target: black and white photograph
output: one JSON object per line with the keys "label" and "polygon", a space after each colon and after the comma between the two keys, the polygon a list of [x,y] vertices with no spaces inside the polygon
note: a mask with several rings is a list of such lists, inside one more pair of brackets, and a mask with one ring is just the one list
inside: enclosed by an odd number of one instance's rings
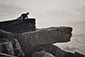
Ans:
{"label": "black and white photograph", "polygon": [[85,0],[0,0],[0,57],[85,57]]}

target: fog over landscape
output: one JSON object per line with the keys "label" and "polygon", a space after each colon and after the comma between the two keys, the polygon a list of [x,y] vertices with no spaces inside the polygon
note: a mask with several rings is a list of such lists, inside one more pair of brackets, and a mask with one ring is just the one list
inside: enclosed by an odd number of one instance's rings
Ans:
{"label": "fog over landscape", "polygon": [[[69,26],[73,28],[73,35],[72,39],[70,43],[58,45],[59,46],[64,49],[68,50],[69,49],[73,51],[73,50],[78,51],[84,54],[85,54],[85,44],[84,46],[85,40],[84,42],[85,38],[85,25],[84,27],[85,23],[85,0],[0,0],[0,21],[11,20],[15,19],[21,15],[19,14],[25,13],[23,12],[27,12],[31,13],[29,15],[30,19],[31,17],[36,18],[37,25],[36,23],[37,28],[45,28],[50,27],[65,26]],[[67,47],[62,46],[64,45]],[[76,44],[76,48],[75,46]],[[74,36],[75,35],[77,36]]]}

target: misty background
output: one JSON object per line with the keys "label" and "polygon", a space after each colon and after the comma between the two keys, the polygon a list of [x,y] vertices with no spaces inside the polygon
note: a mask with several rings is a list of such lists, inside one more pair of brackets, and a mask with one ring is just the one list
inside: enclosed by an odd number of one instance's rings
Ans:
{"label": "misty background", "polygon": [[71,42],[60,44],[55,44],[57,45],[63,49],[65,50],[72,51],[78,51],[82,53],[83,54],[85,54],[85,44],[84,46],[85,40],[85,25],[84,27],[85,23],[85,0],[0,0],[0,21],[11,20],[18,18],[22,13],[28,12],[30,13],[29,16],[31,18],[36,18],[36,23],[37,21],[36,26],[38,28],[43,28],[52,27],[65,26],[69,26],[73,28],[73,33],[72,31],[73,35],[71,41]]}

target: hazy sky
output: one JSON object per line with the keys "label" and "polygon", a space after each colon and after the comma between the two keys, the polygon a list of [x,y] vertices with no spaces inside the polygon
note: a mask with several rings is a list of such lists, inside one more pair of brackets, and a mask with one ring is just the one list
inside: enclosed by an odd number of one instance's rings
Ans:
{"label": "hazy sky", "polygon": [[79,28],[80,29],[76,31],[78,31],[81,32],[79,31],[83,32],[83,30],[85,30],[85,29],[83,29],[81,28],[85,28],[85,27],[81,26],[85,24],[85,0],[0,0],[0,19],[1,21],[17,18],[19,16],[20,16],[21,13],[29,11],[30,13],[29,17],[30,16],[31,17],[35,17],[37,20],[37,24],[36,24],[38,28],[41,28],[54,26],[57,27],[55,26],[60,26],[64,25],[71,26],[75,29]]}

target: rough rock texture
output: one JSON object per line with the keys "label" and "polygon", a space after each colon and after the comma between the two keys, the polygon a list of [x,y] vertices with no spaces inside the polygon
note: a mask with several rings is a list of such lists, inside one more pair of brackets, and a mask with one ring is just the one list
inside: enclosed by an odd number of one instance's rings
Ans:
{"label": "rough rock texture", "polygon": [[15,57],[17,56],[9,55],[4,53],[0,53],[0,57]]}
{"label": "rough rock texture", "polygon": [[42,51],[36,52],[33,54],[32,53],[32,57],[55,57],[55,56],[48,52],[45,52],[43,49]]}
{"label": "rough rock texture", "polygon": [[[0,22],[0,51],[0,57],[14,57],[18,56],[20,57],[24,56],[24,52],[25,53],[25,57],[85,57],[85,56],[77,52],[75,52],[75,54],[68,52],[66,52],[62,50],[58,47],[53,45],[53,43],[66,42],[70,41],[70,39],[72,35],[72,28],[70,27],[54,27],[42,29],[37,30],[35,24],[35,20],[34,18],[31,18],[27,19],[23,19],[25,20],[19,19],[13,20]],[[7,42],[5,44],[4,43],[4,48],[2,47],[1,46],[2,45],[3,45],[3,42],[2,44],[1,43],[1,41],[2,43],[5,38]],[[16,40],[14,39],[15,37],[16,39]],[[20,46],[19,44],[20,42]],[[1,49],[3,48],[3,50]],[[19,41],[16,41],[17,40]],[[17,51],[19,52],[16,52]],[[3,52],[5,53],[2,53]],[[15,55],[17,56],[14,56]]]}
{"label": "rough rock texture", "polygon": [[[60,57],[62,56],[59,56],[63,54],[58,54],[58,56],[55,56],[51,53],[44,50],[40,51],[37,51],[31,55],[33,56],[31,57]],[[66,52],[65,51],[61,53],[65,54],[61,57],[85,57],[85,55],[83,55],[77,52],[74,53]]]}
{"label": "rough rock texture", "polygon": [[30,51],[33,51],[34,48],[39,46],[42,45],[50,45],[57,42],[57,43],[60,42],[66,42],[70,41],[70,39],[72,35],[71,31],[72,33],[72,28],[70,27],[54,27],[50,28],[42,29],[30,32],[23,33],[19,34],[14,34],[10,32],[7,32],[3,30],[0,30],[0,37],[3,38],[17,38],[21,45],[22,49],[25,53],[27,55],[28,55],[32,52]]}
{"label": "rough rock texture", "polygon": [[[31,32],[23,33],[19,36],[21,36],[22,35],[27,42],[28,40],[30,44],[35,47],[35,46],[40,45],[47,45],[52,44],[58,42],[66,42],[70,41],[70,39],[72,35],[71,31],[72,33],[72,28],[70,27],[63,27],[59,28],[55,27],[55,28],[46,29],[38,30]],[[62,30],[62,28],[63,28],[63,29]],[[20,37],[20,38],[21,38],[22,37]]]}
{"label": "rough rock texture", "polygon": [[46,52],[48,52],[57,57],[63,57],[65,52],[58,47],[54,45],[43,45],[39,46],[33,49],[34,52],[31,53],[32,54],[35,52],[38,52],[44,50]]}
{"label": "rough rock texture", "polygon": [[23,20],[25,21],[21,20],[16,20],[18,19],[13,20],[0,22],[0,29],[14,33],[21,33],[30,31],[34,31],[36,28],[35,23],[35,19],[34,18],[30,18],[28,19]]}
{"label": "rough rock texture", "polygon": [[3,38],[1,39],[0,37],[0,53],[2,53],[15,56],[24,56],[24,52],[23,52],[19,43],[17,39],[13,38],[8,39],[6,38],[7,39]]}
{"label": "rough rock texture", "polygon": [[72,28],[70,27],[59,27],[61,28],[57,27],[53,27],[55,28],[50,28],[38,30],[31,32],[29,32],[23,33],[17,36],[19,38],[17,38],[19,41],[21,45],[23,50],[25,53],[26,54],[32,53],[31,52],[33,49],[34,48],[40,45],[50,45],[57,42],[57,43],[60,42],[66,42],[70,41],[70,39],[72,35],[71,31],[72,33]]}
{"label": "rough rock texture", "polygon": [[[33,53],[38,52],[43,50],[46,52],[43,52],[47,54],[51,53],[55,56],[52,57],[56,56],[57,57],[62,57],[65,52],[64,52],[60,49],[59,48],[54,46],[53,43],[66,42],[70,41],[70,39],[72,35],[72,28],[70,27],[55,27],[47,28],[43,29],[35,30],[36,26],[35,28],[35,19],[27,19],[23,21],[21,20],[16,20],[8,21],[0,22],[0,38],[8,38],[6,39],[16,38],[19,42],[21,46],[24,53],[25,53],[26,57],[31,56],[31,54],[35,54]],[[30,31],[32,32],[29,32]]]}

